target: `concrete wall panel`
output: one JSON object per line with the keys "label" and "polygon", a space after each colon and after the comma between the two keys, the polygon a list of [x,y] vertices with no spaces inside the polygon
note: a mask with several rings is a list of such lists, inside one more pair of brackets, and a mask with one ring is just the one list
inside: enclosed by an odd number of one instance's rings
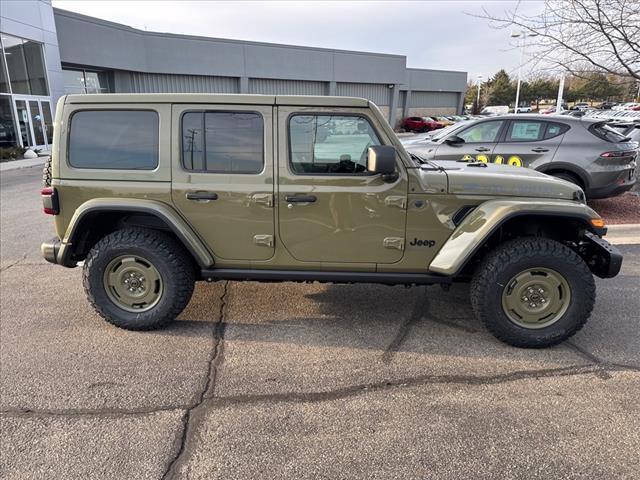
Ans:
{"label": "concrete wall panel", "polygon": [[255,79],[253,78],[249,80],[249,93],[256,94],[292,95],[326,95],[327,85],[325,82],[319,82],[288,80],[266,79]]}
{"label": "concrete wall panel", "polygon": [[131,92],[136,93],[239,93],[239,83],[237,78],[227,77],[218,77],[187,75],[159,74],[131,72]]}
{"label": "concrete wall panel", "polygon": [[458,104],[458,93],[450,92],[437,92],[429,91],[425,92],[419,91],[412,91],[411,96],[410,108],[421,107],[433,107],[437,108],[446,107],[450,107],[457,108]]}
{"label": "concrete wall panel", "polygon": [[347,83],[337,83],[336,95],[341,96],[347,96],[367,98],[379,106],[390,106],[391,96],[394,90],[389,88],[387,84],[348,83]]}

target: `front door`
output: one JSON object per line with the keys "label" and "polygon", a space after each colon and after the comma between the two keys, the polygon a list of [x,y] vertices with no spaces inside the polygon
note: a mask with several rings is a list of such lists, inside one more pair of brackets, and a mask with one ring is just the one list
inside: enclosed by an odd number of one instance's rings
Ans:
{"label": "front door", "polygon": [[497,143],[501,132],[507,122],[504,120],[491,120],[474,124],[461,131],[452,134],[463,140],[463,142],[450,144],[443,142],[437,147],[434,158],[442,160],[455,160],[478,161],[488,162]]}
{"label": "front door", "polygon": [[368,146],[383,143],[377,119],[368,112],[356,109],[335,109],[288,107],[278,107],[278,135],[280,149],[278,159],[278,191],[279,233],[284,247],[296,260],[304,262],[382,264],[398,262],[402,257],[405,243],[406,211],[408,187],[407,173],[398,158],[397,167],[399,178],[390,181],[366,172]]}
{"label": "front door", "polygon": [[49,101],[34,97],[26,97],[14,96],[14,102],[19,134],[23,147],[30,148],[48,149],[52,142],[53,129],[50,105]]}
{"label": "front door", "polygon": [[203,239],[218,259],[239,260],[267,260],[274,255],[273,158],[272,124],[273,106],[219,105],[173,105],[172,110],[173,140],[172,153],[172,199],[176,207]]}

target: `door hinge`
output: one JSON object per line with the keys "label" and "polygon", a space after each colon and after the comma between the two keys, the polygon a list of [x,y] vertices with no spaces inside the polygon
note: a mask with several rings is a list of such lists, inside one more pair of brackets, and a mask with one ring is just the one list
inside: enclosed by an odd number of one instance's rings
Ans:
{"label": "door hinge", "polygon": [[253,194],[251,197],[251,202],[257,204],[262,204],[267,206],[268,207],[273,207],[273,194],[269,193],[256,193],[258,194]]}
{"label": "door hinge", "polygon": [[406,209],[407,203],[407,197],[405,196],[387,196],[384,200],[385,205],[388,206],[394,206],[402,209]]}
{"label": "door hinge", "polygon": [[393,249],[397,249],[403,251],[405,243],[404,238],[396,237],[387,237],[383,239],[383,244],[385,248]]}
{"label": "door hinge", "polygon": [[257,234],[259,235],[254,235],[253,240],[256,245],[258,245],[272,247],[274,246],[274,239],[273,235],[261,234]]}

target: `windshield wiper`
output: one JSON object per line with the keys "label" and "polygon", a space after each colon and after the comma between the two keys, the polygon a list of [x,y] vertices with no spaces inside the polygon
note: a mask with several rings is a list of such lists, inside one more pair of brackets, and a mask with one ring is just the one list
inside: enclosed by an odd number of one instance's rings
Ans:
{"label": "windshield wiper", "polygon": [[445,168],[432,161],[425,159],[411,152],[408,152],[412,158],[416,160],[422,165],[428,165],[437,170],[443,172],[445,172]]}
{"label": "windshield wiper", "polygon": [[418,163],[423,164],[427,163],[427,161],[415,154],[411,152],[408,152],[412,159],[416,160]]}

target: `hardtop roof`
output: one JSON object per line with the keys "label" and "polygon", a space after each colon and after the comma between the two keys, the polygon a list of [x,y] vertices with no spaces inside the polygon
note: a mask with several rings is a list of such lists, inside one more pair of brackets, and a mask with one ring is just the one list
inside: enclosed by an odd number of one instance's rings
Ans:
{"label": "hardtop roof", "polygon": [[274,95],[242,94],[231,94],[171,93],[119,94],[79,94],[66,96],[65,103],[73,104],[144,103],[192,103],[215,104],[282,105],[321,106],[368,107],[370,102],[365,98],[333,96]]}

